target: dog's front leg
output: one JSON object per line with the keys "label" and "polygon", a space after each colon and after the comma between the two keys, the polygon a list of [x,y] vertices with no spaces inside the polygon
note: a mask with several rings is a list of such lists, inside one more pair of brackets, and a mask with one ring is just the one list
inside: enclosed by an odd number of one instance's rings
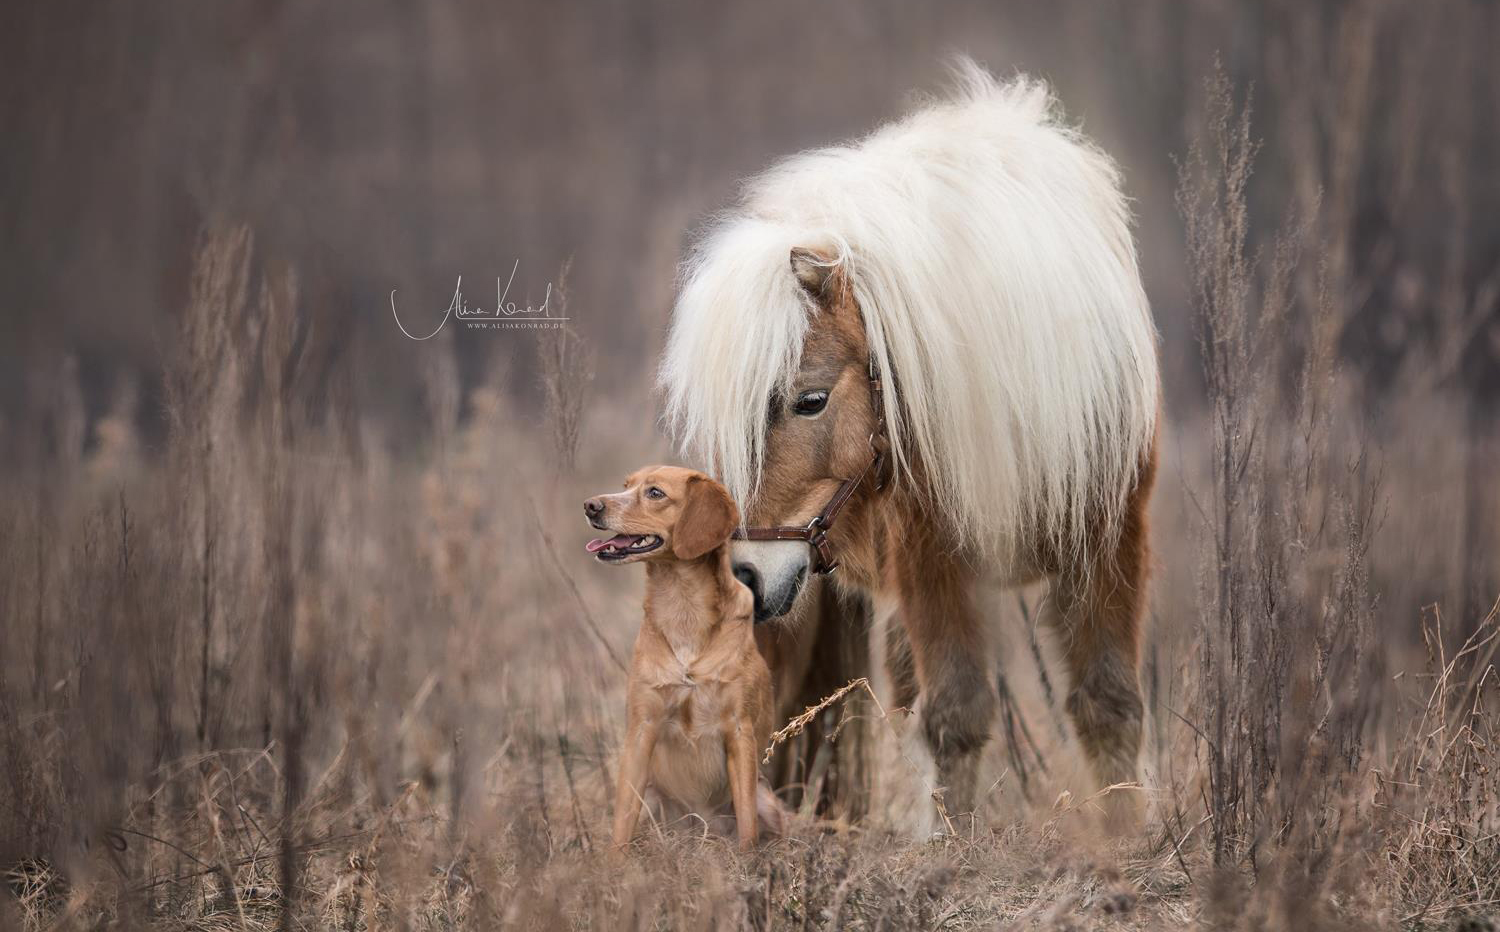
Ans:
{"label": "dog's front leg", "polygon": [[658,722],[651,718],[632,716],[627,729],[627,737],[622,753],[617,788],[613,834],[613,843],[617,850],[628,846],[633,835],[642,809],[651,760],[659,729]]}
{"label": "dog's front leg", "polygon": [[750,850],[756,842],[758,829],[757,792],[758,771],[757,762],[757,749],[752,722],[743,718],[732,723],[725,735],[726,754],[730,786],[740,849]]}

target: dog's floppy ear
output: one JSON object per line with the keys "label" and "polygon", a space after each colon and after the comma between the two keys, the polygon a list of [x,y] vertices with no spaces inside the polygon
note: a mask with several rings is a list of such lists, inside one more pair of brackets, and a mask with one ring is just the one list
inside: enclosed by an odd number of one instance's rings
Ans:
{"label": "dog's floppy ear", "polygon": [[673,552],[679,559],[690,560],[700,557],[727,541],[739,521],[738,510],[722,485],[705,477],[695,476],[688,481],[684,504],[673,532]]}

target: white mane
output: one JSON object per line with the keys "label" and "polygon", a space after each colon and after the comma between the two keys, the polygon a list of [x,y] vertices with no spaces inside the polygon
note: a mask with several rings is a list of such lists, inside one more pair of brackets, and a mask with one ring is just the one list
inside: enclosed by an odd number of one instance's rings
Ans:
{"label": "white mane", "polygon": [[1159,391],[1154,327],[1138,273],[1127,205],[1113,161],[1061,121],[1046,85],[1023,77],[1001,83],[966,59],[959,62],[957,91],[852,144],[810,151],[787,159],[748,183],[739,209],[720,220],[687,259],[660,374],[668,425],[685,451],[709,463],[742,505],[754,497],[765,437],[767,400],[794,377],[813,306],[794,278],[788,255],[793,247],[811,247],[836,256],[852,284],[875,359],[900,389],[885,395],[898,467],[905,472],[916,455],[926,467],[934,499],[964,541],[996,556],[1038,531],[1081,558],[1089,503],[1102,504],[1113,529],[1154,433]]}

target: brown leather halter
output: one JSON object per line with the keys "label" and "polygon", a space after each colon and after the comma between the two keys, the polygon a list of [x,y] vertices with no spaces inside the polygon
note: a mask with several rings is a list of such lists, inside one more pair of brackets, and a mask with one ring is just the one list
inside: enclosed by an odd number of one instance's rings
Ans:
{"label": "brown leather halter", "polygon": [[888,440],[881,378],[873,356],[870,356],[868,378],[870,397],[876,423],[869,439],[872,456],[862,471],[853,478],[844,480],[820,513],[804,526],[770,526],[737,528],[731,535],[733,539],[756,541],[803,541],[813,547],[817,555],[812,568],[815,574],[829,575],[840,565],[833,557],[831,544],[827,541],[827,533],[833,526],[838,516],[860,485],[873,476],[875,483],[874,492],[884,488],[883,472],[888,448]]}

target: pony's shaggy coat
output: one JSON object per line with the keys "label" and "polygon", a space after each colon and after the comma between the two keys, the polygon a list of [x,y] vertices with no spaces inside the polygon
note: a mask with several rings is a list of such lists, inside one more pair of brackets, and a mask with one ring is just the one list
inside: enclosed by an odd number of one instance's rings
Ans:
{"label": "pony's shaggy coat", "polygon": [[955,92],[850,145],[814,150],[789,158],[748,183],[740,207],[718,222],[687,260],[661,373],[668,424],[683,447],[709,463],[742,506],[755,496],[764,449],[769,400],[789,390],[814,307],[788,264],[792,248],[811,248],[841,268],[862,311],[872,357],[896,385],[884,398],[897,468],[906,473],[920,461],[931,497],[959,543],[1003,564],[1030,540],[1079,565],[1112,538],[1154,436],[1159,393],[1155,333],[1138,273],[1127,205],[1113,161],[1061,121],[1048,88],[1027,78],[998,81],[965,59]]}

